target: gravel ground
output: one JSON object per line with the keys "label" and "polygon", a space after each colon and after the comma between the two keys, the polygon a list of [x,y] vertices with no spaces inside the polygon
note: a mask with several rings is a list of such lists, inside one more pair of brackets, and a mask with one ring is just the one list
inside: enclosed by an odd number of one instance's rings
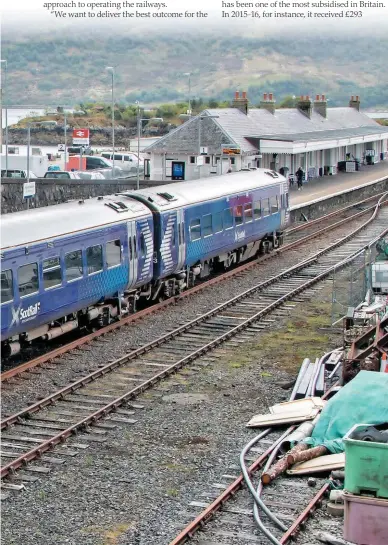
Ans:
{"label": "gravel ground", "polygon": [[[348,225],[335,230],[321,239],[316,239],[308,243],[301,249],[291,251],[264,262],[252,269],[206,289],[154,315],[149,316],[140,321],[124,327],[94,341],[83,350],[76,350],[61,357],[54,369],[41,369],[39,374],[24,374],[29,380],[19,380],[4,385],[2,389],[2,413],[3,417],[14,413],[81,377],[101,366],[150,341],[224,302],[230,298],[294,265],[298,261],[306,259],[329,244],[329,240],[334,241],[343,236],[350,230]],[[352,227],[362,224],[366,219],[361,219],[356,222],[351,222]]]}
{"label": "gravel ground", "polygon": [[[192,500],[205,501],[203,494],[226,473],[235,474],[240,450],[257,432],[246,428],[245,424],[253,414],[264,411],[274,403],[288,399],[290,393],[279,386],[294,377],[302,358],[319,356],[324,350],[336,347],[341,341],[340,335],[323,329],[330,319],[331,286],[328,282],[312,302],[298,305],[270,331],[261,333],[249,343],[231,342],[143,395],[138,401],[145,408],[136,410],[137,423],[119,425],[116,430],[108,431],[105,443],[89,442],[84,433],[67,443],[88,443],[89,447],[60,466],[53,466],[50,475],[40,476],[36,483],[26,483],[26,490],[19,492],[10,491],[10,495],[2,504],[2,535],[6,545],[162,545],[167,544],[200,510],[188,506]],[[151,319],[155,322],[168,319],[164,313]],[[182,311],[187,307],[187,302],[178,310],[183,321]],[[213,299],[207,291],[201,298]],[[191,394],[187,396],[167,397],[175,394]],[[198,302],[197,312],[204,311]],[[133,339],[127,339],[128,346],[132,345]],[[144,322],[141,327],[151,328]],[[241,278],[238,282],[241,291]]]}

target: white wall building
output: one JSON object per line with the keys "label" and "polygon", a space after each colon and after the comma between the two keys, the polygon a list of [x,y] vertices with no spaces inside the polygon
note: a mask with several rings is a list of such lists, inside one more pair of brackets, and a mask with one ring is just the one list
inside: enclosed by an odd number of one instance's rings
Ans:
{"label": "white wall building", "polygon": [[273,94],[265,94],[259,108],[250,108],[246,93],[236,94],[231,108],[205,110],[145,149],[149,159],[149,177],[153,180],[190,180],[247,168],[263,167],[278,170],[286,167],[286,173],[293,174],[301,166],[308,178],[337,174],[338,168],[350,170],[356,168],[356,161],[373,164],[387,158],[388,127],[382,126],[361,112],[359,97],[352,97],[348,107],[328,108],[325,95],[317,95],[314,101],[307,97],[301,97],[296,108],[276,109]]}

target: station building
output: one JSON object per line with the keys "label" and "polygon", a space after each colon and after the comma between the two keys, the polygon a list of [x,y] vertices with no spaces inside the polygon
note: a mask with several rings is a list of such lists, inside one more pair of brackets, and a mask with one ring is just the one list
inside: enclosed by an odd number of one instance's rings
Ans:
{"label": "station building", "polygon": [[296,108],[276,108],[276,102],[272,94],[264,94],[259,108],[250,108],[246,92],[236,92],[231,108],[205,110],[155,142],[144,150],[148,155],[146,175],[153,180],[191,180],[229,172],[262,167],[278,171],[292,177],[298,168],[302,167],[306,180],[327,175],[335,175],[339,170],[354,171],[362,164],[374,164],[387,159],[388,128],[380,125],[360,111],[360,98],[352,95],[348,106],[328,108],[326,96],[317,94],[314,101],[308,96],[299,97]]}

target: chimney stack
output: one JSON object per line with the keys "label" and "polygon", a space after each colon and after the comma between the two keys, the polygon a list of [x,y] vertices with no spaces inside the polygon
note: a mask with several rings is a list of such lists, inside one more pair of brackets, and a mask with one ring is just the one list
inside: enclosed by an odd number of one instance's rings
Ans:
{"label": "chimney stack", "polygon": [[263,93],[263,98],[260,103],[260,108],[266,109],[268,111],[272,114],[274,115],[275,113],[276,107],[275,109],[276,102],[273,96],[273,93]]}
{"label": "chimney stack", "polygon": [[355,108],[358,111],[360,111],[360,98],[357,94],[356,96],[351,96],[351,98],[349,102],[349,107]]}
{"label": "chimney stack", "polygon": [[316,97],[314,103],[314,110],[320,115],[324,118],[327,118],[327,103],[326,96],[324,95],[316,95]]}
{"label": "chimney stack", "polygon": [[309,96],[301,96],[297,104],[297,107],[300,112],[310,119],[311,119],[312,112],[313,108],[312,106],[312,102]]}
{"label": "chimney stack", "polygon": [[248,100],[246,91],[242,91],[241,97],[239,91],[237,91],[236,90],[234,99],[232,103],[232,107],[235,108],[239,109],[240,111],[246,115],[248,114],[248,106],[249,102]]}

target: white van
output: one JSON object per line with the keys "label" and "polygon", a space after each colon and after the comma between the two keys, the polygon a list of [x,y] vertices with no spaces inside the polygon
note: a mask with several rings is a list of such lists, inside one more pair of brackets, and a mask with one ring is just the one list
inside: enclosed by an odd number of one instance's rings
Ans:
{"label": "white van", "polygon": [[[114,153],[114,160],[115,166],[121,167],[124,171],[129,172],[133,172],[137,170],[138,158],[136,154],[132,153]],[[111,161],[113,160],[113,152],[102,152],[101,156]],[[140,170],[144,170],[144,160],[140,157]]]}

